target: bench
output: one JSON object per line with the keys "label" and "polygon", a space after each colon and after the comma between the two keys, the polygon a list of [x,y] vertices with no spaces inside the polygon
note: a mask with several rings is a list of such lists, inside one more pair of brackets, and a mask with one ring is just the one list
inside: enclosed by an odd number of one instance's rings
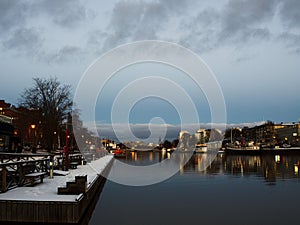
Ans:
{"label": "bench", "polygon": [[33,172],[35,173],[31,173],[24,175],[25,179],[29,179],[32,186],[33,184],[34,186],[35,181],[39,178],[41,182],[42,183],[43,183],[43,179],[45,174],[47,173],[43,172]]}
{"label": "bench", "polygon": [[77,167],[78,163],[76,162],[71,162],[69,165],[71,169],[77,169]]}

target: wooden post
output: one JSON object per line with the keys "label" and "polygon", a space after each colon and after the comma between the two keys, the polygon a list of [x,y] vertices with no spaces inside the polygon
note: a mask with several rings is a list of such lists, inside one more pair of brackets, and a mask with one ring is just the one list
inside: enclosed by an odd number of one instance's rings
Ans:
{"label": "wooden post", "polygon": [[6,192],[7,189],[6,184],[7,186],[6,182],[7,172],[6,166],[2,166],[2,183],[1,192]]}

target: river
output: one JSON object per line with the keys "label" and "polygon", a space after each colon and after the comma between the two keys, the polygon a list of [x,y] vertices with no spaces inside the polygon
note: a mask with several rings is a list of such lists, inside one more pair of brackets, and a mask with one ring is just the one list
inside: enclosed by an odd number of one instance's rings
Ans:
{"label": "river", "polygon": [[[91,218],[89,224],[94,225],[98,224],[105,225],[144,225],[153,224],[157,225],[202,224],[252,224],[256,225],[263,224],[299,224],[300,180],[298,169],[300,155],[259,155],[255,156],[229,155],[223,153],[218,155],[204,171],[202,162],[208,158],[207,154],[194,154],[185,166],[180,169],[174,176],[160,183],[148,186],[136,187],[123,185],[107,180]],[[144,166],[170,158],[169,153],[149,152],[136,152],[128,154],[126,158],[118,159],[129,164]],[[115,169],[113,165],[112,172]]]}

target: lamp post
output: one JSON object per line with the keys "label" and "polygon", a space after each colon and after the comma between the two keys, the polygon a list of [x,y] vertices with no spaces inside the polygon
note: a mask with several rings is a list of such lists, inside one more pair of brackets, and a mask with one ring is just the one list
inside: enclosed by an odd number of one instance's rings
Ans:
{"label": "lamp post", "polygon": [[65,139],[66,143],[65,148],[65,158],[66,156],[65,165],[67,172],[69,168],[69,148],[68,143],[70,136],[69,137],[68,124],[68,104],[66,107],[66,134]]}
{"label": "lamp post", "polygon": [[31,124],[30,127],[32,130],[33,135],[32,140],[34,146],[35,144],[35,138],[36,134],[35,130],[36,126],[35,124]]}

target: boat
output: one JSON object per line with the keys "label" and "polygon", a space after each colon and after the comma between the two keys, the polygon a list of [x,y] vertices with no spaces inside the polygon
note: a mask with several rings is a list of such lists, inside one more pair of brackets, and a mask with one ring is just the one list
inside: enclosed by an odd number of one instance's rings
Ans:
{"label": "boat", "polygon": [[300,153],[300,147],[281,147],[277,146],[273,147],[261,147],[257,146],[247,147],[242,147],[238,146],[234,147],[227,146],[225,149],[226,154],[227,153],[236,154],[259,154],[263,153],[278,154],[297,153]]}
{"label": "boat", "polygon": [[114,156],[115,158],[126,157],[126,154],[125,150],[117,149],[114,151]]}
{"label": "boat", "polygon": [[197,153],[206,153],[207,151],[207,145],[205,144],[197,144],[195,147],[195,148],[194,152]]}
{"label": "boat", "polygon": [[261,153],[260,148],[259,146],[249,146],[245,147],[239,146],[226,146],[225,151],[225,153],[243,154],[259,154]]}
{"label": "boat", "polygon": [[225,149],[225,153],[242,154],[259,154],[261,153],[260,149],[262,148],[256,144],[254,144],[254,141],[251,141],[246,144],[244,138],[242,138],[241,143],[238,141],[233,142],[232,133],[232,128],[231,130],[231,134],[230,143],[226,144]]}

